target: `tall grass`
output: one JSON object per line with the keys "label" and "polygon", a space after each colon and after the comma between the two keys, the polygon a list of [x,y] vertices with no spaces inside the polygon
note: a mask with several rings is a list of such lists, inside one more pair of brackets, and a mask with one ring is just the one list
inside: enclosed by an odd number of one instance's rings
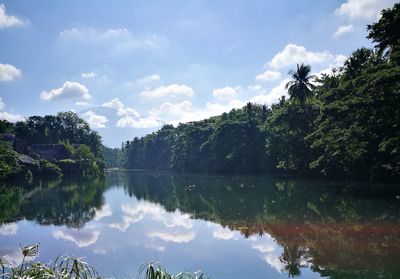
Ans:
{"label": "tall grass", "polygon": [[68,256],[57,257],[51,264],[47,265],[39,262],[27,263],[24,259],[31,257],[36,257],[39,249],[39,244],[35,244],[29,246],[21,247],[21,253],[23,257],[22,261],[18,266],[14,267],[10,265],[5,257],[0,258],[1,279],[32,278],[43,278],[66,279],[76,279],[74,278],[87,279],[100,278],[94,268],[93,268],[81,258],[76,258]]}
{"label": "tall grass", "polygon": [[204,275],[202,274],[198,274],[197,272],[193,273],[183,272],[173,275],[167,272],[165,268],[161,265],[156,263],[149,263],[144,265],[143,264],[140,268],[139,273],[139,279],[205,279]]}
{"label": "tall grass", "polygon": [[[81,258],[76,258],[69,256],[62,256],[58,257],[50,264],[45,264],[38,262],[26,262],[26,258],[32,257],[36,257],[38,253],[39,244],[29,245],[30,246],[21,247],[21,253],[23,257],[22,261],[18,266],[14,267],[10,265],[5,257],[0,257],[0,279],[22,279],[38,278],[61,279],[90,279],[101,278],[93,267],[91,266]],[[139,272],[139,279],[205,279],[204,274],[182,272],[174,275],[168,273],[162,265],[153,262],[141,266]]]}

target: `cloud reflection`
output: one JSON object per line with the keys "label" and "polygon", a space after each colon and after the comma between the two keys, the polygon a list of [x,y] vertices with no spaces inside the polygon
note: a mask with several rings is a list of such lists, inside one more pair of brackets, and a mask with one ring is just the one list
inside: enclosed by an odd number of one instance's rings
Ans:
{"label": "cloud reflection", "polygon": [[18,225],[15,223],[11,223],[9,224],[1,225],[0,228],[0,235],[6,236],[15,235],[17,233]]}
{"label": "cloud reflection", "polygon": [[220,227],[215,231],[213,233],[213,237],[217,239],[225,240],[229,240],[234,238],[234,232],[232,231],[228,228],[224,228]]}
{"label": "cloud reflection", "polygon": [[152,238],[157,238],[167,242],[182,243],[187,243],[191,241],[195,238],[196,234],[193,232],[181,233],[177,233],[162,231],[154,231],[146,234],[147,237]]}
{"label": "cloud reflection", "polygon": [[71,229],[66,231],[58,230],[54,231],[52,235],[56,239],[62,239],[74,242],[78,247],[85,247],[94,244],[98,240],[100,233],[99,231],[95,230],[81,230]]}
{"label": "cloud reflection", "polygon": [[[16,267],[22,263],[23,257],[22,253],[20,249],[12,249],[8,250],[6,249],[4,250],[0,249],[0,258],[3,258],[4,260],[4,265],[7,267]],[[25,262],[29,262],[34,260],[37,256],[33,256],[35,257],[27,257],[25,258]]]}
{"label": "cloud reflection", "polygon": [[261,253],[261,256],[265,262],[275,269],[279,272],[282,272],[284,269],[284,265],[280,260],[280,254],[279,247],[275,242],[270,236],[266,234],[262,238],[253,236],[249,238],[249,239],[251,243],[251,247]]}
{"label": "cloud reflection", "polygon": [[121,209],[123,213],[123,218],[122,222],[110,224],[110,228],[115,228],[123,232],[127,230],[130,225],[140,221],[146,216],[150,217],[153,221],[161,222],[165,226],[171,228],[178,227],[182,227],[188,229],[193,228],[193,221],[191,219],[189,214],[183,214],[177,210],[174,212],[168,212],[160,205],[145,201],[137,201],[134,205],[126,204],[121,205]]}
{"label": "cloud reflection", "polygon": [[112,215],[112,211],[110,205],[106,204],[99,210],[96,209],[95,212],[95,217],[93,219],[97,221],[105,217],[111,216]]}

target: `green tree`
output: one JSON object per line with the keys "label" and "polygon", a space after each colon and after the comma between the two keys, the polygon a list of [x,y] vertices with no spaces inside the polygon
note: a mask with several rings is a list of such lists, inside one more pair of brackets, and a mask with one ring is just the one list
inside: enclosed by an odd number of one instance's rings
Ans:
{"label": "green tree", "polygon": [[299,102],[303,107],[307,100],[313,97],[312,90],[315,86],[311,82],[315,77],[314,75],[310,75],[311,70],[311,66],[306,65],[302,64],[297,64],[297,71],[290,71],[289,74],[291,76],[292,80],[287,83],[285,87],[288,91],[291,100],[294,100],[295,102]]}
{"label": "green tree", "polygon": [[355,78],[371,60],[370,60],[373,55],[373,51],[371,49],[365,48],[360,48],[353,52],[350,57],[346,60],[342,69],[347,77],[351,79]]}
{"label": "green tree", "polygon": [[399,52],[400,28],[400,3],[395,3],[392,9],[386,9],[381,12],[381,17],[378,22],[368,25],[367,29],[369,32],[367,38],[372,39],[373,43],[377,43],[375,47],[378,49],[379,54],[388,56],[396,59],[398,63],[400,56],[393,57],[395,52]]}

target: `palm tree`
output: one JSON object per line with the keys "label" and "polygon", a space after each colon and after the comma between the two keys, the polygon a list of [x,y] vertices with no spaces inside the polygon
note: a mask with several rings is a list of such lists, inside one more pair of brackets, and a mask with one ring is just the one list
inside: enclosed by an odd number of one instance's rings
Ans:
{"label": "palm tree", "polygon": [[388,56],[390,57],[396,47],[397,49],[399,44],[400,38],[400,3],[396,3],[392,8],[386,9],[381,11],[381,17],[378,22],[368,25],[367,29],[369,33],[367,37],[368,39],[372,39],[377,44],[375,47],[380,55]]}
{"label": "palm tree", "polygon": [[301,65],[297,64],[297,71],[290,71],[289,74],[293,79],[287,83],[285,87],[288,91],[290,98],[294,100],[299,102],[302,107],[307,100],[313,96],[312,90],[315,86],[311,82],[311,80],[317,78],[313,75],[310,75],[311,70],[311,66],[302,64]]}
{"label": "palm tree", "polygon": [[341,69],[346,75],[350,79],[354,78],[361,72],[364,67],[370,60],[373,55],[373,51],[370,49],[364,47],[359,49],[358,49],[352,53],[350,57],[345,61],[344,65]]}
{"label": "palm tree", "polygon": [[301,273],[300,268],[306,267],[305,266],[305,265],[301,263],[309,258],[308,257],[307,248],[294,243],[295,244],[288,245],[284,245],[284,249],[283,253],[280,258],[280,261],[285,264],[284,269],[288,272],[288,276],[291,277],[295,277],[300,276]]}

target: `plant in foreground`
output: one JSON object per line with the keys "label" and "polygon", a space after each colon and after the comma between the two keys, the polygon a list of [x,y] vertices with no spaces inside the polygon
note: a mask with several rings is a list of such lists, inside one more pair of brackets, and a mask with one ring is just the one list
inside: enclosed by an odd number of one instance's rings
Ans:
{"label": "plant in foreground", "polygon": [[21,247],[21,251],[23,258],[21,263],[16,267],[11,266],[7,261],[6,257],[0,258],[1,279],[28,278],[53,278],[57,279],[60,278],[67,279],[80,278],[84,279],[95,278],[100,278],[94,268],[93,268],[81,258],[75,258],[68,256],[57,257],[52,264],[47,265],[39,262],[28,263],[24,262],[27,257],[36,257],[38,253],[39,244],[29,245],[30,246]]}
{"label": "plant in foreground", "polygon": [[[38,262],[27,262],[24,260],[28,257],[36,257],[38,253],[39,244],[29,245],[30,246],[21,247],[21,251],[23,258],[21,263],[16,267],[12,267],[7,261],[6,257],[0,257],[0,279],[39,278],[70,279],[86,279],[101,278],[98,274],[96,270],[83,260],[83,258],[76,258],[69,256],[62,256],[58,257],[49,265]],[[153,262],[141,266],[139,272],[139,278],[146,279],[205,279],[204,274],[182,272],[175,275],[170,275],[162,265]]]}
{"label": "plant in foreground", "polygon": [[140,267],[139,276],[139,278],[146,279],[205,279],[204,275],[200,273],[196,272],[192,273],[185,272],[181,272],[175,275],[169,274],[163,266],[157,263],[151,262],[152,263],[145,264]]}

